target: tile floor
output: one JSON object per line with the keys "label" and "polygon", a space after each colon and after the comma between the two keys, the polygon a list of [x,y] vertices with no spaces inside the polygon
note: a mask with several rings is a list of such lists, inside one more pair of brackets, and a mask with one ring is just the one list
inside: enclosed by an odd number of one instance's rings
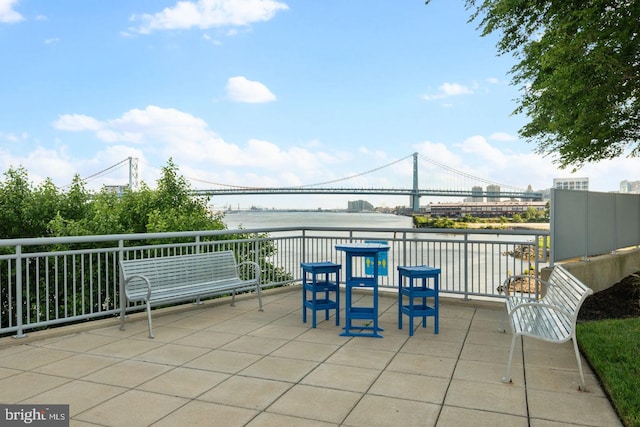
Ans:
{"label": "tile floor", "polygon": [[[146,318],[142,313],[129,316],[125,331],[119,331],[115,319],[31,334],[26,339],[0,338],[0,403],[39,404],[70,404],[71,426],[280,426],[521,426],[620,426],[620,421],[587,365],[583,363],[589,392],[577,391],[579,377],[571,343],[560,345],[525,339],[518,346],[512,371],[513,384],[502,384],[511,335],[496,332],[503,314],[501,305],[442,301],[439,334],[434,336],[432,324],[423,329],[417,321],[415,335],[409,338],[407,329],[398,330],[396,296],[382,294],[380,301],[380,324],[385,338],[341,337],[333,318],[326,322],[321,315],[316,330],[302,323],[300,287],[264,294],[265,310],[259,313],[255,297],[241,298],[233,308],[224,300],[154,312],[155,339],[148,339]],[[371,296],[358,294],[365,300]]]}

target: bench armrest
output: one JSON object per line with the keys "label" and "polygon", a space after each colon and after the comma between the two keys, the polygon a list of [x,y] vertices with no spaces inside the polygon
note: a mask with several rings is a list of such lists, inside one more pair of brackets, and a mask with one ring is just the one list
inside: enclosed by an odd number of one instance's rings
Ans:
{"label": "bench armrest", "polygon": [[259,281],[260,283],[261,269],[258,263],[251,261],[245,261],[240,263],[237,266],[237,270],[239,277],[241,277],[240,272],[243,271],[243,267],[244,267],[248,266],[250,270],[252,270],[254,280],[255,279]]}
{"label": "bench armrest", "polygon": [[567,317],[568,319],[573,320],[574,314],[569,312],[565,309],[561,307],[554,305],[545,303],[535,302],[526,302],[524,303],[520,303],[516,305],[506,314],[510,317],[517,311],[529,306],[536,307],[544,307],[552,310],[562,315]]}
{"label": "bench armrest", "polygon": [[145,282],[145,283],[147,287],[147,298],[146,296],[147,301],[150,299],[151,295],[151,284],[148,278],[145,276],[141,274],[136,274],[129,276],[126,278],[124,283],[125,287],[125,294],[127,297],[127,299],[129,299],[129,295],[128,288],[129,282],[134,279],[139,279]]}

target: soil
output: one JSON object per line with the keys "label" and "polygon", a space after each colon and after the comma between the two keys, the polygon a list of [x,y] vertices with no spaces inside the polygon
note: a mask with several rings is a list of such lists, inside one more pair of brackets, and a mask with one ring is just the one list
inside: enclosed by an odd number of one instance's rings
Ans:
{"label": "soil", "polygon": [[578,315],[578,321],[587,321],[607,319],[615,319],[640,317],[640,271],[636,273],[628,276],[618,283],[607,289],[593,294],[586,299],[583,304]]}

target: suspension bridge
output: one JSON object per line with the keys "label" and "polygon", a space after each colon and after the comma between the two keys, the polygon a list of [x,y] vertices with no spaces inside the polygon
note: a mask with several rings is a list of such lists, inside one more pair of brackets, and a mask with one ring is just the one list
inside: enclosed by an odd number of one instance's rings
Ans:
{"label": "suspension bridge", "polygon": [[[478,201],[487,200],[516,199],[536,201],[542,201],[542,193],[495,182],[460,171],[417,153],[414,153],[403,158],[361,173],[337,179],[312,184],[290,187],[262,187],[225,184],[194,178],[185,177],[186,179],[208,187],[193,190],[194,194],[204,196],[263,195],[301,195],[334,194],[374,195],[409,196],[412,211],[419,211],[420,197],[427,196],[471,198]],[[376,187],[335,186],[341,183],[352,182],[363,176],[379,173],[386,169],[407,167],[412,159],[412,185],[406,188]],[[138,186],[138,159],[131,157],[84,179],[94,179],[129,164],[129,188],[135,190]],[[425,173],[428,177],[420,181],[419,172]]]}

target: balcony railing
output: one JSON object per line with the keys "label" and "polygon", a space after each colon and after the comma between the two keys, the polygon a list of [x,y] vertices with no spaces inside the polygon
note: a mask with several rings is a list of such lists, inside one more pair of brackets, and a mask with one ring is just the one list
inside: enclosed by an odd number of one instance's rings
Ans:
{"label": "balcony railing", "polygon": [[[167,256],[215,250],[232,249],[239,259],[255,261],[263,266],[262,285],[268,287],[287,285],[301,281],[300,262],[330,261],[341,263],[343,254],[334,249],[337,243],[385,240],[390,246],[379,284],[382,289],[394,289],[397,285],[397,265],[432,265],[442,268],[441,293],[460,298],[502,298],[497,288],[509,274],[536,273],[549,261],[546,249],[539,249],[539,241],[547,242],[549,231],[398,229],[323,227],[283,228],[115,235],[0,240],[0,335],[24,336],[25,331],[50,327],[55,325],[120,315],[121,283],[118,261],[135,257]],[[354,266],[354,273],[367,274],[364,264]],[[138,304],[126,307],[128,312],[142,309]]]}

